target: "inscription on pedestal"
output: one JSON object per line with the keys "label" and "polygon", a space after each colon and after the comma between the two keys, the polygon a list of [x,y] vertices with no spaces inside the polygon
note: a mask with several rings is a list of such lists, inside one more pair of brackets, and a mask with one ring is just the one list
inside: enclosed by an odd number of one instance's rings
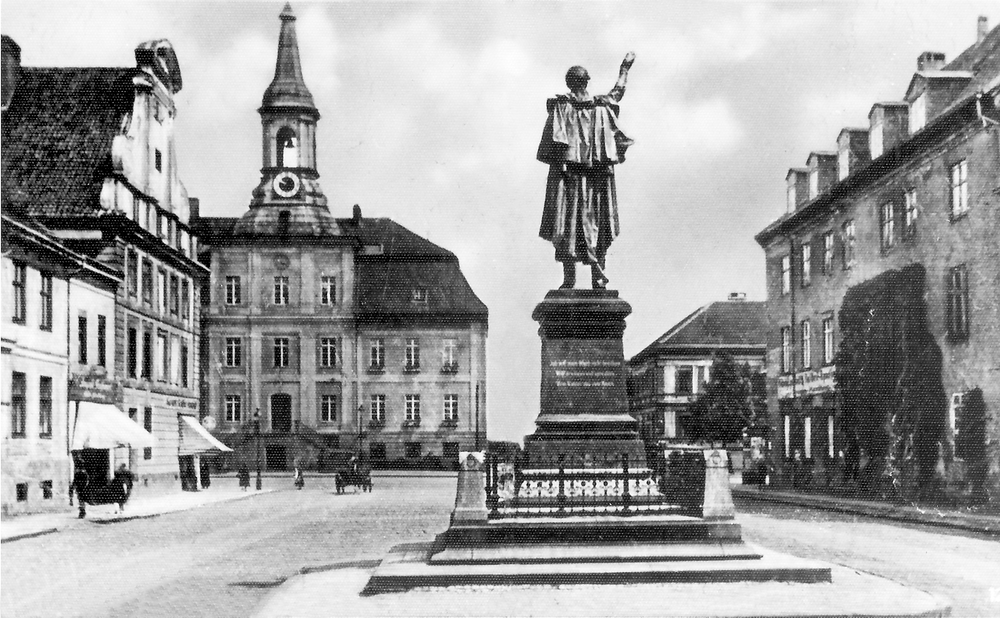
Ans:
{"label": "inscription on pedestal", "polygon": [[541,408],[545,414],[616,414],[625,411],[624,365],[620,341],[610,340],[578,340],[563,339],[543,341]]}

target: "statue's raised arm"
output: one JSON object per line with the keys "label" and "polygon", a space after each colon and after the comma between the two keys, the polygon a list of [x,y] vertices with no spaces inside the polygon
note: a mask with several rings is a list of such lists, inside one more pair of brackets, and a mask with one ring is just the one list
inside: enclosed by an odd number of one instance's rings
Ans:
{"label": "statue's raised arm", "polygon": [[627,53],[620,66],[619,76],[615,85],[607,95],[616,101],[620,101],[624,94],[627,82],[628,72],[635,60],[635,53],[631,51]]}

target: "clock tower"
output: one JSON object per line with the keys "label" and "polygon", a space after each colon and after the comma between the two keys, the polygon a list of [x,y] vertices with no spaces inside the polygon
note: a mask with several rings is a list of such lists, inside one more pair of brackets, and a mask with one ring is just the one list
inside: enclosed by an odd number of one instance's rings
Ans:
{"label": "clock tower", "polygon": [[316,126],[320,116],[303,78],[295,28],[295,14],[287,3],[280,15],[281,28],[274,77],[264,94],[259,112],[262,124],[262,164],[260,184],[253,191],[250,209],[236,226],[235,232],[252,235],[277,235],[316,236],[339,235],[339,229],[327,206],[327,200],[319,184],[316,166]]}

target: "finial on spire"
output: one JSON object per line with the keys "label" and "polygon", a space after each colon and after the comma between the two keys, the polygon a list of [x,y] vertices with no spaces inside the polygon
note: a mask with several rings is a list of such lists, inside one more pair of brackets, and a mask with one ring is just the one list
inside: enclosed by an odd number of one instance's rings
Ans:
{"label": "finial on spire", "polygon": [[295,27],[295,17],[290,4],[286,4],[280,15],[281,24],[274,78],[265,93],[263,99],[263,107],[294,107],[315,110],[315,106],[310,92],[304,83]]}
{"label": "finial on spire", "polygon": [[280,19],[283,21],[290,20],[295,20],[296,18],[292,9],[290,3],[286,3],[280,15]]}

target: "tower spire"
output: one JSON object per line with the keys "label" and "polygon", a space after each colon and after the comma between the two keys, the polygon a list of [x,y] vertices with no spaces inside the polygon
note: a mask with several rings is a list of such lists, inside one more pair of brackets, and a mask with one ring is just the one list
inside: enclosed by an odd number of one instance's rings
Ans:
{"label": "tower spire", "polygon": [[303,79],[295,26],[296,18],[290,6],[287,2],[280,16],[282,24],[280,33],[274,78],[263,95],[262,108],[275,107],[297,107],[315,110],[314,100]]}

